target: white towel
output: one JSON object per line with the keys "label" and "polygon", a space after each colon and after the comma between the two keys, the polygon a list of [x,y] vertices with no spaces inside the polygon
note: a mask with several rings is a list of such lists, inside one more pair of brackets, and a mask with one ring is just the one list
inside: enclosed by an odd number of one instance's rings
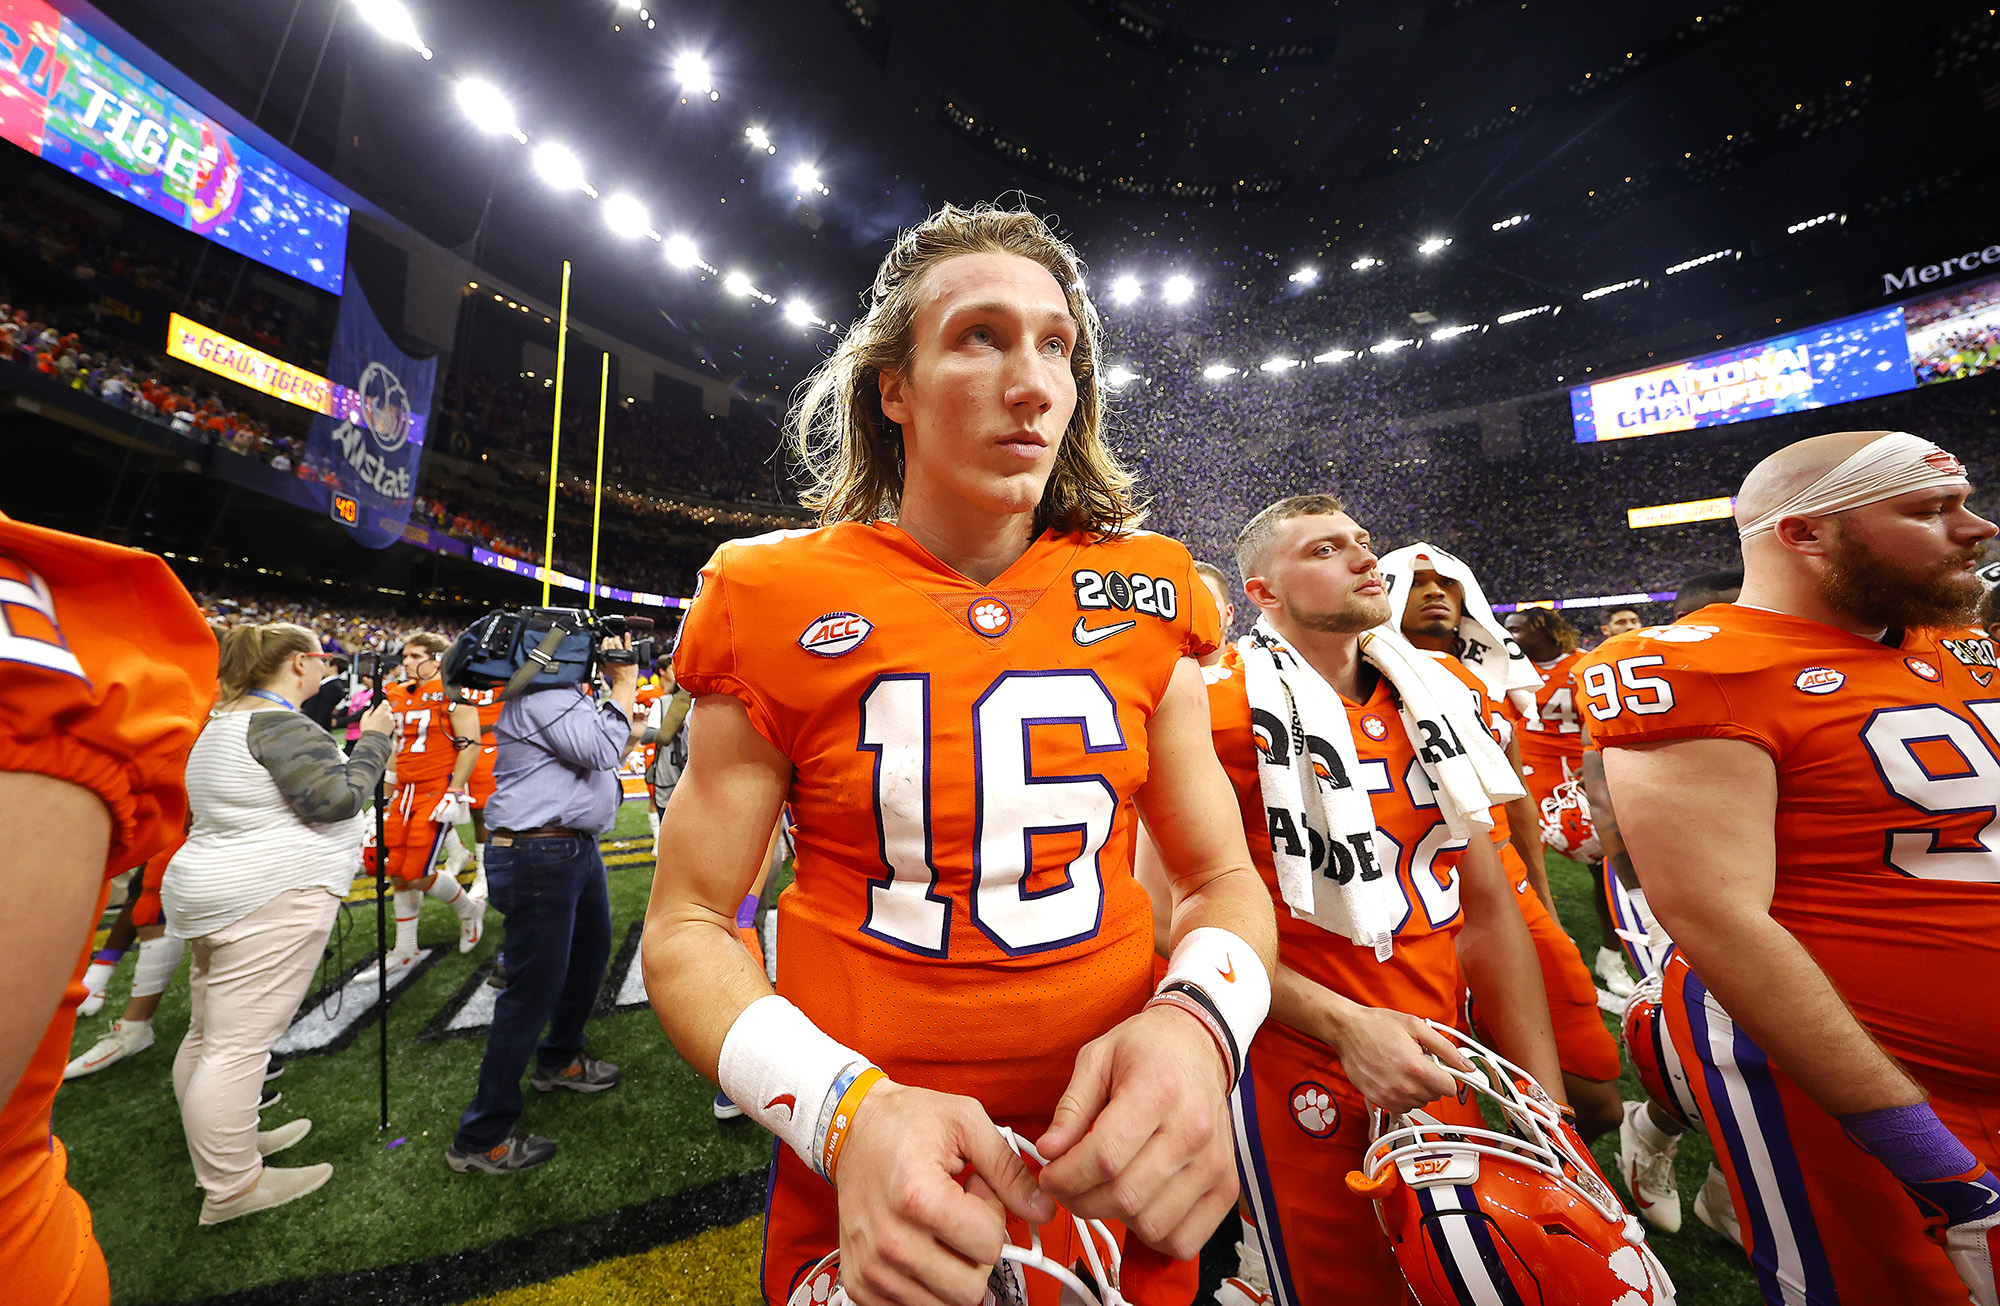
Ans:
{"label": "white towel", "polygon": [[1534,714],[1533,694],[1542,687],[1543,677],[1496,618],[1474,573],[1462,559],[1425,542],[1416,542],[1381,556],[1379,564],[1393,609],[1388,626],[1400,631],[1410,598],[1414,571],[1425,568],[1460,583],[1463,602],[1454,653],[1481,679],[1494,699],[1507,698],[1525,715]]}
{"label": "white towel", "polygon": [[[1340,695],[1262,619],[1253,632],[1238,643],[1259,751],[1259,777],[1281,894],[1293,914],[1373,951],[1378,961],[1389,960],[1403,900],[1394,883],[1394,851],[1379,848],[1370,795],[1355,782],[1360,763]],[[1389,681],[1400,701],[1402,719],[1454,840],[1466,842],[1491,830],[1491,804],[1523,795],[1504,756],[1485,730],[1475,695],[1441,665],[1383,626],[1361,636],[1361,655]]]}

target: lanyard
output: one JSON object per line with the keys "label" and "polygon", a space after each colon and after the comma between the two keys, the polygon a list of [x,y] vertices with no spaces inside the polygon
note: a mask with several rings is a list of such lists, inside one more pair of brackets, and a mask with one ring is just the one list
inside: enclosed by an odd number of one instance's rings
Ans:
{"label": "lanyard", "polygon": [[246,689],[246,695],[258,697],[283,706],[289,710],[297,710],[296,706],[287,699],[268,691],[256,688]]}

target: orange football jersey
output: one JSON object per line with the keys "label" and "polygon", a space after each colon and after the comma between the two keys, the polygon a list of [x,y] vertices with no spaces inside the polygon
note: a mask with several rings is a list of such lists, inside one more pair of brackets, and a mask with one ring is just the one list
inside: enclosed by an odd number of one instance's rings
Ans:
{"label": "orange football jersey", "polygon": [[1580,764],[1582,748],[1581,725],[1573,674],[1584,653],[1580,651],[1564,655],[1548,667],[1536,664],[1545,681],[1535,692],[1537,714],[1522,721],[1519,737],[1523,763],[1545,781],[1539,788],[1551,788],[1566,778],[1565,763],[1572,774]]}
{"label": "orange football jersey", "polygon": [[1777,764],[1776,877],[1771,914],[1809,950],[1870,1032],[1924,1084],[1959,1097],[2000,1098],[2000,1006],[1990,996],[2000,960],[2000,704],[1994,641],[1973,630],[1910,631],[1893,647],[1808,619],[1730,604],[1700,608],[1672,626],[1642,629],[1608,641],[1585,659],[1578,673],[1578,697],[1600,748],[1692,737],[1736,738],[1766,750]]}
{"label": "orange football jersey", "polygon": [[[0,770],[46,775],[89,789],[101,799],[112,819],[106,878],[144,861],[182,836],[186,813],[185,760],[212,701],[218,648],[197,607],[163,561],[152,555],[17,522],[0,515]],[[109,1301],[103,1261],[91,1238],[89,1209],[65,1181],[66,1154],[50,1128],[52,1105],[68,1057],[89,938],[79,927],[77,960],[62,1001],[0,1115],[0,1279],[10,1300],[73,1303]]]}
{"label": "orange football jersey", "polygon": [[433,677],[415,685],[406,681],[391,682],[383,689],[398,723],[398,747],[394,766],[399,786],[416,786],[422,790],[446,788],[457,757],[450,720],[449,706],[441,679]]}
{"label": "orange football jersey", "polygon": [[724,544],[706,567],[673,656],[679,682],[696,695],[728,694],[742,701],[755,728],[791,761],[797,878],[779,899],[778,989],[831,1035],[866,1054],[897,1080],[978,1097],[997,1120],[1044,1121],[1071,1075],[1077,1050],[1141,1007],[1151,992],[1152,910],[1132,872],[1134,796],[1148,776],[1147,724],[1180,661],[1216,647],[1218,616],[1184,546],[1148,532],[1113,541],[1044,534],[993,583],[981,586],[941,563],[893,523],[845,524]]}
{"label": "orange football jersey", "polygon": [[[1215,749],[1237,792],[1250,849],[1277,907],[1280,961],[1308,979],[1363,1004],[1395,1009],[1456,1026],[1461,979],[1454,939],[1462,922],[1458,864],[1466,843],[1452,840],[1406,730],[1392,685],[1379,676],[1369,699],[1360,705],[1343,699],[1356,753],[1376,821],[1378,852],[1386,870],[1393,850],[1395,881],[1406,905],[1390,961],[1377,962],[1373,951],[1293,915],[1282,899],[1273,862],[1271,829],[1258,778],[1259,753],[1244,676],[1239,670],[1220,666],[1206,669]],[[1274,1020],[1264,1023],[1256,1042],[1277,1041],[1290,1056],[1323,1060],[1330,1054],[1316,1041]]]}
{"label": "orange football jersey", "polygon": [[467,788],[477,805],[482,805],[494,792],[497,745],[494,729],[505,705],[500,701],[498,687],[481,691],[467,691],[466,696],[477,708],[480,727],[479,753]]}

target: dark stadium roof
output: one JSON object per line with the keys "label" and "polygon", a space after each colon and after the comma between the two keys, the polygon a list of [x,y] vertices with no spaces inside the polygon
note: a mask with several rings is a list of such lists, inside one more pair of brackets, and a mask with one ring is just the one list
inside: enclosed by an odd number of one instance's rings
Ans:
{"label": "dark stadium roof", "polygon": [[[578,310],[594,322],[662,350],[709,351],[751,387],[789,388],[827,341],[666,268],[649,242],[619,243],[585,201],[543,187],[511,141],[477,133],[453,106],[451,77],[477,71],[513,95],[528,133],[569,142],[601,186],[630,187],[667,226],[755,269],[762,285],[845,322],[890,232],[936,205],[1025,191],[1075,235],[1101,294],[1112,275],[1187,273],[1199,286],[1190,308],[1106,308],[1116,344],[1120,315],[1216,314],[1269,327],[1274,346],[1383,340],[1425,313],[1441,325],[1552,304],[1568,311],[1425,353],[1410,404],[1465,402],[1554,386],[1557,374],[1606,368],[1857,310],[1879,301],[1880,273],[1992,243],[2000,98],[2000,18],[1985,4],[1884,5],[1783,0],[1608,5],[1577,0],[1350,0],[1294,5],[1251,0],[1018,0],[980,6],[921,0],[665,0],[638,14],[612,0],[408,0],[436,60],[427,63],[347,15],[328,28],[334,0],[99,0],[103,12],[243,112],[274,134],[284,140],[312,83],[296,149],[445,245],[468,243],[494,190],[482,264],[552,299],[561,255],[576,259]],[[670,66],[688,48],[711,60],[719,98],[681,97]],[[800,202],[787,176],[800,157],[818,162],[830,193]],[[746,123],[765,126],[781,148],[766,156],[743,139]],[[1583,291],[1632,279],[1650,284],[1585,303]],[[1731,256],[1670,277],[1666,267],[1721,249]],[[1321,271],[1310,287],[1286,279],[1308,261]],[[1433,234],[1453,242],[1430,257],[1416,247]]]}

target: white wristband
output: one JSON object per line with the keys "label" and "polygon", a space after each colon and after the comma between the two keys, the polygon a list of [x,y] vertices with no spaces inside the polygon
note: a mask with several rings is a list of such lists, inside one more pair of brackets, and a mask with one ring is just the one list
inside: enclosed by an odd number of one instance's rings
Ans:
{"label": "white wristband", "polygon": [[[1232,1083],[1241,1075],[1250,1044],[1270,1009],[1271,989],[1268,973],[1254,949],[1240,936],[1218,927],[1201,927],[1187,933],[1174,948],[1167,973],[1155,991],[1155,1002],[1181,1006],[1206,1024],[1219,1020]],[[1198,992],[1199,998],[1186,992],[1190,988]]]}
{"label": "white wristband", "polygon": [[826,1035],[791,1002],[775,994],[756,1000],[740,1014],[725,1037],[718,1068],[719,1086],[746,1114],[787,1143],[817,1174],[822,1170],[817,1136],[822,1113],[836,1084],[851,1067],[869,1065],[867,1059]]}

